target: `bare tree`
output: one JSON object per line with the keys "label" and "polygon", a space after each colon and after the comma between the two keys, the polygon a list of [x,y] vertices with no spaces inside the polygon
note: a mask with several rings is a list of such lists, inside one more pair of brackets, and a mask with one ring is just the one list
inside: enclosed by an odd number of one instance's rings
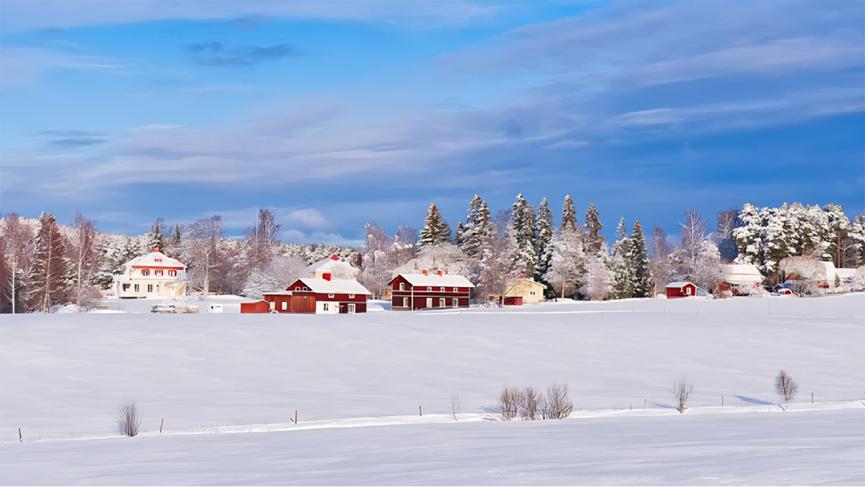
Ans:
{"label": "bare tree", "polygon": [[693,387],[685,378],[681,378],[681,379],[674,381],[673,391],[678,405],[676,409],[683,414],[687,407],[689,396],[692,391]]}
{"label": "bare tree", "polygon": [[544,417],[551,419],[564,419],[568,417],[573,410],[573,404],[569,398],[568,386],[565,382],[561,384],[554,384],[548,387],[545,396],[545,407]]}
{"label": "bare tree", "polygon": [[534,420],[538,419],[540,411],[540,406],[543,401],[543,393],[534,389],[533,387],[529,386],[524,389],[519,406],[519,416],[525,420]]}
{"label": "bare tree", "polygon": [[32,242],[32,234],[27,226],[22,224],[17,214],[11,213],[5,216],[3,223],[3,234],[5,242],[5,252],[8,271],[8,294],[11,306],[11,313],[16,313],[18,304],[21,299],[18,292],[21,287],[22,270],[29,268],[29,257],[33,253],[27,251],[28,244]]}
{"label": "bare tree", "polygon": [[778,395],[782,397],[785,403],[789,402],[794,397],[798,390],[798,386],[795,382],[785,370],[781,370],[775,379],[775,388]]}
{"label": "bare tree", "polygon": [[247,243],[248,259],[249,265],[256,269],[261,269],[265,266],[270,263],[274,256],[274,249],[277,245],[279,232],[281,225],[276,222],[275,212],[271,209],[261,208],[258,213],[258,218],[255,226],[254,226],[247,231]]}
{"label": "bare tree", "polygon": [[128,401],[119,408],[118,412],[117,427],[121,435],[133,437],[138,435],[142,419],[141,414],[134,401]]}
{"label": "bare tree", "polygon": [[454,421],[458,421],[458,416],[461,410],[461,406],[460,397],[457,393],[453,393],[451,397],[451,414]]}
{"label": "bare tree", "polygon": [[92,300],[99,295],[92,282],[93,277],[98,270],[100,265],[98,252],[96,250],[96,229],[94,223],[83,216],[80,212],[76,212],[74,223],[74,237],[69,248],[71,261],[75,275],[73,284],[75,303],[79,307],[91,304]]}
{"label": "bare tree", "polygon": [[505,387],[501,392],[498,401],[499,409],[501,410],[502,420],[509,421],[515,418],[518,414],[520,406],[523,401],[523,391],[516,387]]}
{"label": "bare tree", "polygon": [[191,271],[201,282],[202,291],[205,296],[209,294],[212,275],[218,262],[218,245],[222,237],[221,218],[218,214],[214,216],[196,221],[187,227],[187,235],[184,239],[187,257],[190,262]]}

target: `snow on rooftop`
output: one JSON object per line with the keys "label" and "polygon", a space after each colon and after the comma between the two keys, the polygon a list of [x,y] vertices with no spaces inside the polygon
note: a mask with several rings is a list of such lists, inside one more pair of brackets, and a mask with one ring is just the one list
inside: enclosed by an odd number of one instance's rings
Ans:
{"label": "snow on rooftop", "polygon": [[181,267],[185,269],[186,265],[176,259],[167,256],[155,248],[154,250],[146,254],[134,258],[125,264],[126,267],[138,266],[155,267]]}
{"label": "snow on rooftop", "polygon": [[667,284],[666,287],[669,288],[681,288],[687,285],[691,285],[695,286],[694,284],[688,281],[675,281],[677,282],[672,282]]}
{"label": "snow on rooftop", "polygon": [[372,295],[369,291],[355,279],[328,279],[303,277],[298,280],[302,282],[311,290],[316,293],[341,294],[353,294]]}
{"label": "snow on rooftop", "polygon": [[474,284],[462,275],[450,274],[444,274],[440,275],[434,272],[428,274],[418,273],[419,274],[409,273],[402,273],[398,275],[401,276],[413,286],[434,286],[457,287],[464,287],[475,288]]}

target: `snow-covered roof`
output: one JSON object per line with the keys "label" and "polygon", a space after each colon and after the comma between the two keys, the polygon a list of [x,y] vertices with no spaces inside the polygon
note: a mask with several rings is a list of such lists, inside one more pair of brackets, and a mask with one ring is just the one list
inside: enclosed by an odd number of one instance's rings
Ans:
{"label": "snow-covered roof", "polygon": [[732,284],[751,285],[755,283],[761,283],[763,280],[763,276],[755,266],[751,264],[727,264],[723,266],[723,277],[724,281]]}
{"label": "snow-covered roof", "polygon": [[687,285],[695,286],[694,284],[688,281],[677,281],[675,282],[667,283],[666,288],[681,288]]}
{"label": "snow-covered roof", "polygon": [[328,280],[320,278],[312,278],[305,277],[298,279],[312,291],[316,293],[339,294],[353,294],[372,295],[369,291],[355,279],[334,279]]}
{"label": "snow-covered roof", "polygon": [[186,269],[186,265],[176,259],[167,256],[160,251],[154,250],[149,253],[136,257],[128,262],[124,265],[128,268],[135,266],[149,267],[153,268],[166,267],[178,267]]}
{"label": "snow-covered roof", "polygon": [[307,267],[308,271],[319,277],[324,273],[330,273],[333,275],[343,275],[356,276],[360,270],[358,269],[336,256],[333,256],[314,263]]}
{"label": "snow-covered roof", "polygon": [[475,286],[468,279],[461,275],[451,274],[447,274],[439,275],[433,271],[428,274],[401,273],[393,278],[401,276],[413,286],[426,286],[465,287],[474,288]]}

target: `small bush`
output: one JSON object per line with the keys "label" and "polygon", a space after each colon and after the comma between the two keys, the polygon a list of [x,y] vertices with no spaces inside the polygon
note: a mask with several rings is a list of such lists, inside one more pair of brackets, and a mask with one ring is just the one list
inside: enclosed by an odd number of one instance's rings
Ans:
{"label": "small bush", "polygon": [[687,408],[687,404],[689,396],[692,391],[692,386],[685,378],[674,381],[674,386],[673,391],[678,405],[676,409],[682,414]]}
{"label": "small bush", "polygon": [[133,400],[125,403],[119,408],[117,424],[119,432],[124,436],[133,437],[138,435],[142,419],[141,414]]}
{"label": "small bush", "polygon": [[568,384],[553,384],[547,388],[544,403],[544,417],[547,419],[565,419],[570,415],[573,409],[573,404],[569,398]]}
{"label": "small bush", "polygon": [[505,387],[500,394],[498,402],[502,417],[502,420],[509,421],[515,418],[519,414],[520,407],[523,402],[523,393],[518,387]]}
{"label": "small bush", "polygon": [[776,391],[782,398],[785,403],[790,401],[794,397],[798,390],[798,386],[785,370],[781,370],[775,380],[775,387]]}
{"label": "small bush", "polygon": [[544,395],[530,386],[525,388],[522,393],[521,402],[519,408],[519,416],[525,420],[534,420],[538,419],[540,411],[540,406],[543,400],[543,396]]}

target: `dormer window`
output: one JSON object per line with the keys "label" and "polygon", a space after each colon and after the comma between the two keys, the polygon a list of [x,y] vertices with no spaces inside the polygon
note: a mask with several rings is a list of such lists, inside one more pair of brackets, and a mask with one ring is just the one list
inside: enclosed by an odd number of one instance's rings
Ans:
{"label": "dormer window", "polygon": [[426,290],[429,291],[430,291],[433,289],[429,286],[427,286]]}
{"label": "dormer window", "polygon": [[155,276],[162,276],[163,274],[163,270],[155,270],[154,273]]}
{"label": "dormer window", "polygon": [[458,288],[456,287],[454,287],[453,290],[453,292],[458,292]]}
{"label": "dormer window", "polygon": [[155,258],[154,261],[157,262],[161,262],[164,260],[160,258]]}
{"label": "dormer window", "polygon": [[334,298],[335,296],[335,294],[331,293],[329,293],[328,296],[328,298]]}
{"label": "dormer window", "polygon": [[445,292],[445,287],[440,287],[440,292]]}
{"label": "dormer window", "polygon": [[168,275],[172,277],[176,277],[177,275],[177,271],[175,270],[169,270],[168,273]]}
{"label": "dormer window", "polygon": [[349,298],[351,299],[355,298],[355,294],[349,294]]}
{"label": "dormer window", "polygon": [[405,284],[404,282],[400,282],[399,285],[399,289],[400,291],[404,291],[405,289]]}
{"label": "dormer window", "polygon": [[147,269],[143,269],[141,272],[142,276],[148,276],[150,275],[150,271]]}

